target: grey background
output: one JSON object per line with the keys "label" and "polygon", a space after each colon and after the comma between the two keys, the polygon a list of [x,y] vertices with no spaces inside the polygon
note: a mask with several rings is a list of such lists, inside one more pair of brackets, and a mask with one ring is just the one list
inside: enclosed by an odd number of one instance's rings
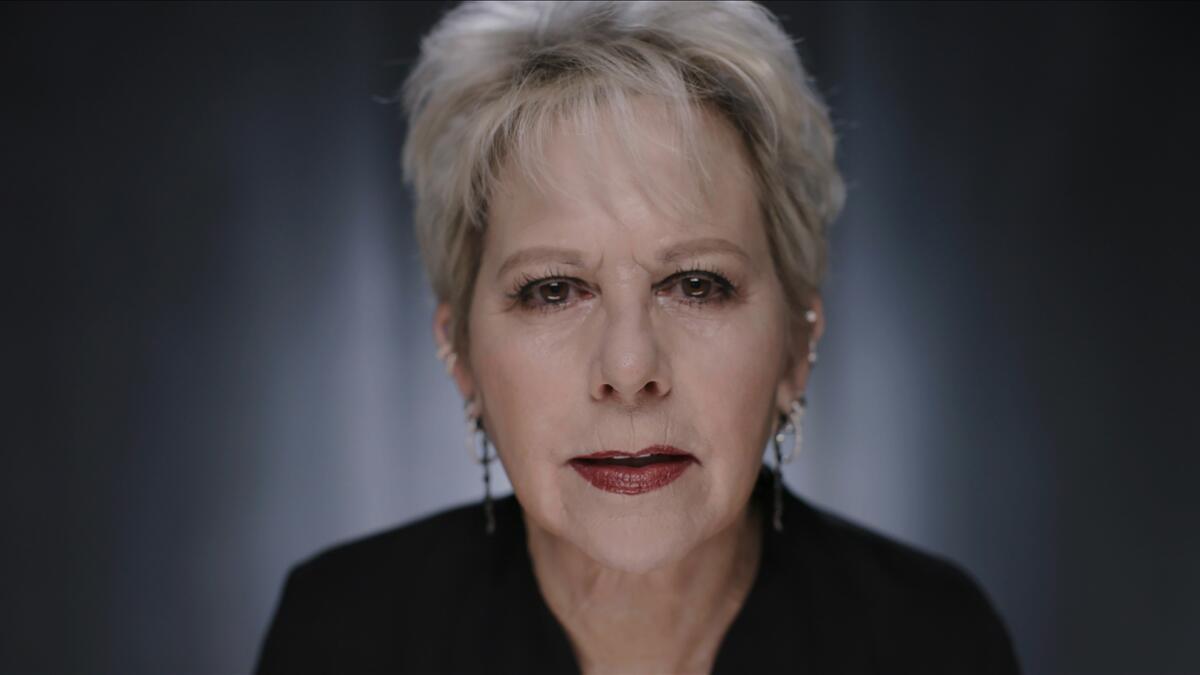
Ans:
{"label": "grey background", "polygon": [[[480,497],[479,476],[464,450],[460,400],[435,358],[429,325],[433,302],[420,268],[396,163],[403,129],[395,109],[376,100],[392,92],[445,3],[394,5],[3,5],[3,222],[6,323],[0,668],[3,672],[231,673],[249,670],[288,565],[328,545]],[[835,113],[851,197],[832,235],[833,266],[825,294],[829,325],[812,385],[804,455],[786,470],[790,486],[818,503],[963,564],[983,583],[1010,627],[1029,673],[1179,673],[1200,670],[1200,539],[1197,532],[1195,248],[1196,58],[1184,8],[1147,5],[769,5],[785,19]]]}

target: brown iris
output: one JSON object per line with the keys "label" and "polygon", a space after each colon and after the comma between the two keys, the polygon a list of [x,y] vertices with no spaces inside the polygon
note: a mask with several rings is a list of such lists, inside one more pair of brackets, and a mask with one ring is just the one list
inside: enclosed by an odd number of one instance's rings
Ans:
{"label": "brown iris", "polygon": [[703,298],[708,296],[712,286],[712,281],[706,278],[698,276],[685,277],[682,281],[683,289],[687,297],[698,298]]}
{"label": "brown iris", "polygon": [[566,299],[568,292],[568,283],[561,281],[553,281],[540,286],[538,290],[542,300],[551,304],[560,303]]}

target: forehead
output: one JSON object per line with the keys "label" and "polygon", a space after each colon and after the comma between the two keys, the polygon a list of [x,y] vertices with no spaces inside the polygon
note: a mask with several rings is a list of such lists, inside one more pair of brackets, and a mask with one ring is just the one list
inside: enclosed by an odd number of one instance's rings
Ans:
{"label": "forehead", "polygon": [[682,237],[715,236],[735,241],[749,252],[766,246],[757,193],[746,148],[734,127],[716,112],[696,107],[689,118],[654,100],[635,99],[623,115],[614,112],[560,117],[512,152],[501,167],[489,204],[484,257],[502,256],[524,246],[536,244],[577,246],[601,245],[618,237],[637,246],[656,246]]}

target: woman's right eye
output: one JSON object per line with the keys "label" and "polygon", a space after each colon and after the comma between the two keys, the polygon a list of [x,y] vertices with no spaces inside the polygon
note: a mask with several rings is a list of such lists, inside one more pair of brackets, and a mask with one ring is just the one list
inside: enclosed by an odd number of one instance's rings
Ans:
{"label": "woman's right eye", "polygon": [[541,300],[549,304],[557,304],[565,301],[570,291],[570,286],[564,281],[551,281],[537,286],[537,292]]}
{"label": "woman's right eye", "polygon": [[572,302],[574,296],[579,296],[583,299],[592,295],[567,279],[561,278],[532,279],[523,284],[515,294],[515,299],[526,309],[542,311],[552,311],[566,307]]}

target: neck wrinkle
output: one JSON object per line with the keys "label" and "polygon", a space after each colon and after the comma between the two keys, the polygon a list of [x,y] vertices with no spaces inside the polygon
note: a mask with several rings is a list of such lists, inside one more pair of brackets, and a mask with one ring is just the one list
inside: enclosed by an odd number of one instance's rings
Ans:
{"label": "neck wrinkle", "polygon": [[760,571],[764,536],[764,515],[754,494],[735,523],[702,544],[678,562],[643,574],[627,573],[603,567],[574,546],[542,529],[522,512],[535,580],[546,604],[565,631],[583,673],[615,671],[630,672],[640,664],[657,671],[686,672],[710,672],[721,643],[742,608]]}

